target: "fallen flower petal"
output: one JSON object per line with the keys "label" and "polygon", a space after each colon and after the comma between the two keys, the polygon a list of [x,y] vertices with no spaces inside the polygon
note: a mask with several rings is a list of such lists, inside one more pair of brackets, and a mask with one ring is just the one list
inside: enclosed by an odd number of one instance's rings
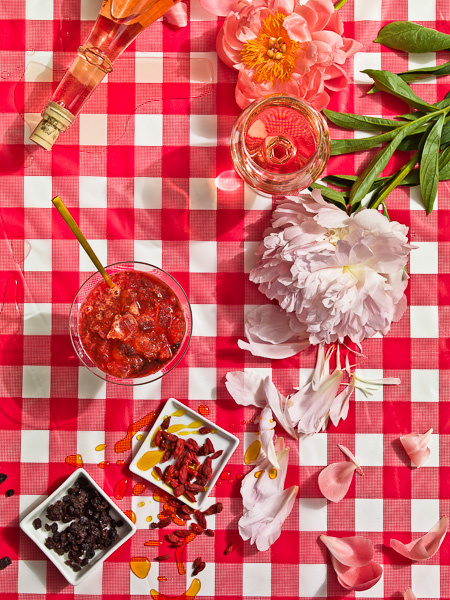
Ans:
{"label": "fallen flower petal", "polygon": [[263,387],[264,377],[252,371],[244,372],[227,372],[225,385],[228,391],[237,404],[245,406],[252,405],[263,408],[267,403],[266,395]]}
{"label": "fallen flower petal", "polygon": [[284,447],[283,438],[278,438],[275,447],[278,462],[280,467],[278,470],[273,467],[270,461],[266,458],[243,478],[240,491],[243,501],[244,511],[250,510],[258,503],[262,502],[275,493],[280,493],[283,489],[286,477],[289,454],[289,449]]}
{"label": "fallen flower petal", "polygon": [[266,377],[263,383],[263,387],[268,404],[271,409],[272,410],[277,421],[293,439],[298,439],[298,435],[296,433],[289,412],[289,408],[286,399],[278,390],[275,386],[270,377]]}
{"label": "fallen flower petal", "polygon": [[324,497],[332,502],[336,503],[343,499],[347,493],[351,484],[356,467],[352,462],[340,462],[331,464],[324,468],[320,473],[318,479],[319,488]]}
{"label": "fallen flower petal", "polygon": [[345,589],[355,591],[363,591],[372,588],[380,579],[384,570],[381,565],[373,560],[361,567],[347,567],[343,565],[332,556],[332,563],[337,575],[338,581]]}
{"label": "fallen flower petal", "polygon": [[170,25],[181,28],[187,26],[187,5],[183,2],[179,2],[179,3],[170,8],[165,14],[165,16]]}
{"label": "fallen flower petal", "polygon": [[369,589],[375,585],[381,577],[383,570],[381,565],[373,561],[374,550],[372,542],[362,536],[352,536],[343,538],[321,535],[320,539],[327,547],[331,555],[331,561],[339,582],[345,589],[357,591],[361,591]]}
{"label": "fallen flower petal", "polygon": [[256,543],[258,551],[265,551],[280,537],[282,525],[292,510],[298,490],[298,486],[292,486],[292,487],[272,495],[264,501],[255,505],[250,511],[245,512],[239,521],[239,531],[242,539],[246,540],[250,539],[251,544]]}
{"label": "fallen flower petal", "polygon": [[318,479],[319,488],[324,497],[333,502],[338,502],[344,498],[347,493],[352,481],[355,470],[363,474],[360,463],[349,449],[342,445],[338,445],[341,451],[349,458],[351,462],[343,462],[333,463],[324,468],[320,473]]}
{"label": "fallen flower petal", "polygon": [[293,356],[309,346],[310,344],[307,339],[302,339],[291,330],[289,324],[289,318],[285,312],[277,306],[271,305],[264,305],[254,309],[249,313],[245,327],[245,333],[249,343],[238,339],[238,346],[242,349],[250,351],[253,355],[271,359],[281,359]]}
{"label": "fallen flower petal", "polygon": [[421,467],[428,459],[430,455],[430,449],[427,447],[433,431],[432,427],[428,431],[422,434],[411,433],[400,437],[400,441],[409,457],[413,463],[417,468]]}
{"label": "fallen flower petal", "polygon": [[345,566],[354,567],[363,566],[367,564],[373,559],[374,553],[373,543],[368,539],[362,536],[351,536],[339,538],[321,534],[320,539],[325,545],[332,556]]}
{"label": "fallen flower petal", "polygon": [[417,600],[417,599],[411,588],[407,588],[404,593],[404,600]]}
{"label": "fallen flower petal", "polygon": [[397,552],[413,561],[420,561],[429,559],[435,554],[441,545],[447,532],[448,524],[448,516],[443,516],[430,531],[423,536],[413,541],[406,545],[399,541],[394,539],[390,539],[390,546]]}
{"label": "fallen flower petal", "polygon": [[277,459],[273,441],[275,426],[275,422],[270,407],[265,407],[261,413],[260,418],[259,429],[261,446],[261,450],[263,451],[270,462],[275,468],[279,469],[280,467]]}

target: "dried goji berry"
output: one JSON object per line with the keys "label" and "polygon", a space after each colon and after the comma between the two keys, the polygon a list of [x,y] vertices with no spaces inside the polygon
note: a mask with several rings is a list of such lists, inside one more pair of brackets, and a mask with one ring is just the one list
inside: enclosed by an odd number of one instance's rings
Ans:
{"label": "dried goji berry", "polygon": [[164,555],[156,556],[154,560],[160,562],[165,561],[169,559],[170,559],[170,555],[168,554]]}
{"label": "dried goji berry", "polygon": [[212,460],[219,458],[223,453],[223,450],[219,450],[221,451],[216,451],[211,457]]}
{"label": "dried goji berry", "polygon": [[154,444],[155,446],[159,446],[161,440],[162,434],[161,435],[161,430],[158,430],[155,436],[154,440]]}
{"label": "dried goji berry", "polygon": [[205,562],[202,562],[194,569],[193,574],[194,576],[198,574],[199,573],[204,570],[206,565]]}
{"label": "dried goji berry", "polygon": [[220,513],[223,509],[223,504],[219,502],[214,504],[209,507],[204,511],[203,510],[203,514],[207,516]]}
{"label": "dried goji berry", "polygon": [[180,438],[178,438],[176,443],[174,452],[173,454],[174,458],[178,458],[183,451],[185,447],[185,445],[184,441]]}
{"label": "dried goji berry", "polygon": [[170,465],[165,469],[164,474],[164,481],[167,483],[171,480],[175,469],[174,469],[173,465]]}
{"label": "dried goji berry", "polygon": [[199,428],[199,430],[198,430],[200,434],[207,434],[211,433],[211,429],[207,428],[209,427],[204,426],[204,427]]}
{"label": "dried goji berry", "polygon": [[208,445],[209,453],[211,454],[215,452],[215,449],[210,439],[208,437],[206,440],[207,447]]}
{"label": "dried goji berry", "polygon": [[204,531],[202,527],[195,523],[191,523],[190,525],[190,529],[195,533],[199,535],[201,535],[203,532]]}
{"label": "dried goji berry", "polygon": [[166,417],[165,417],[161,424],[161,430],[167,430],[168,426],[169,428],[171,418],[172,417],[168,416]]}
{"label": "dried goji berry", "polygon": [[202,512],[201,512],[198,510],[197,509],[194,513],[194,515],[199,525],[204,529],[208,528],[207,527],[207,524],[206,519]]}
{"label": "dried goji berry", "polygon": [[214,537],[214,535],[215,535],[213,530],[209,529],[205,529],[204,533],[208,536],[210,537]]}
{"label": "dried goji berry", "polygon": [[197,492],[204,491],[204,486],[200,485],[196,483],[190,483],[190,482],[186,484],[186,488],[190,491],[194,493]]}
{"label": "dried goji berry", "polygon": [[197,442],[197,441],[192,438],[188,438],[186,441],[192,446],[194,451],[197,452],[199,451],[199,446]]}
{"label": "dried goji berry", "polygon": [[160,461],[162,463],[163,463],[170,459],[172,453],[170,449],[166,449]]}
{"label": "dried goji berry", "polygon": [[163,478],[163,474],[161,470],[158,466],[155,466],[154,469],[153,469],[157,476],[162,480]]}
{"label": "dried goji berry", "polygon": [[186,466],[182,466],[179,472],[179,481],[183,484],[186,482],[188,473],[188,467]]}
{"label": "dried goji berry", "polygon": [[168,432],[169,431],[162,430],[162,436],[167,440],[171,442],[177,442],[178,438],[178,437],[173,434]]}
{"label": "dried goji berry", "polygon": [[194,561],[193,563],[193,567],[194,569],[197,568],[202,561],[202,558],[201,557],[197,557]]}
{"label": "dried goji berry", "polygon": [[180,484],[178,486],[174,488],[174,493],[175,497],[178,497],[185,493],[185,489],[184,485]]}
{"label": "dried goji berry", "polygon": [[176,536],[180,538],[185,538],[189,536],[190,534],[191,533],[187,530],[177,530],[173,532],[175,536]]}
{"label": "dried goji berry", "polygon": [[186,490],[185,489],[184,495],[188,500],[194,503],[196,500],[195,496],[190,491]]}
{"label": "dried goji berry", "polygon": [[226,555],[228,555],[233,552],[235,548],[233,544],[229,544],[225,550],[224,553]]}
{"label": "dried goji berry", "polygon": [[164,528],[170,525],[172,521],[172,520],[169,516],[158,522],[158,528]]}
{"label": "dried goji berry", "polygon": [[181,509],[184,514],[189,515],[193,513],[194,511],[194,509],[186,505],[183,505]]}

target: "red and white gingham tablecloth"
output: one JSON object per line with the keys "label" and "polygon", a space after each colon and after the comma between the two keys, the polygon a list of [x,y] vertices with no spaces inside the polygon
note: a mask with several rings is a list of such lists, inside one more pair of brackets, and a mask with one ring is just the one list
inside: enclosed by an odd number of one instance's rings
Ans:
{"label": "red and white gingham tablecloth", "polygon": [[[216,487],[212,494],[225,508],[215,519],[215,539],[201,536],[187,547],[187,562],[201,555],[208,565],[201,575],[199,599],[234,600],[244,598],[400,598],[410,584],[418,598],[450,598],[450,539],[429,562],[413,564],[387,548],[391,536],[407,542],[425,532],[450,510],[450,331],[450,187],[445,181],[439,184],[438,209],[426,218],[417,188],[396,190],[388,199],[391,218],[410,226],[411,240],[419,247],[411,255],[407,313],[388,335],[363,342],[366,359],[360,371],[370,376],[400,376],[402,385],[387,387],[368,400],[357,393],[346,421],[325,433],[296,442],[287,439],[291,452],[286,485],[299,484],[298,498],[278,541],[264,554],[240,539],[236,526],[242,510],[238,475],[249,470],[243,466],[244,449],[255,438],[257,410],[236,406],[223,385],[227,371],[253,368],[271,375],[283,394],[307,379],[315,360],[314,348],[282,362],[255,358],[237,348],[247,310],[266,301],[247,277],[274,203],[230,179],[229,133],[239,110],[234,100],[235,73],[216,58],[215,37],[222,23],[202,9],[198,0],[190,0],[188,27],[175,32],[161,21],[148,28],[124,54],[73,125],[48,153],[28,141],[29,129],[89,31],[100,6],[100,0],[3,0],[0,4],[0,195],[0,300],[4,300],[0,321],[0,470],[9,476],[0,487],[0,556],[10,555],[13,564],[0,573],[0,598],[10,599],[96,598],[106,600],[149,597],[151,587],[170,597],[185,592],[192,578],[178,576],[174,560],[153,565],[147,579],[139,580],[129,569],[132,555],[154,557],[158,551],[142,545],[156,533],[149,531],[146,517],[158,514],[150,484],[142,496],[132,496],[132,485],[139,480],[126,469],[132,453],[114,454],[114,446],[130,424],[174,397],[196,409],[203,404],[209,406],[211,419],[236,434],[242,441],[227,468],[233,481]],[[135,259],[151,262],[170,272],[185,288],[193,308],[194,330],[189,352],[175,370],[158,382],[133,389],[102,382],[80,365],[69,340],[67,320],[70,303],[92,267],[49,200],[59,193],[104,263]],[[19,518],[53,491],[72,470],[64,457],[81,453],[86,469],[111,496],[118,479],[129,478],[128,494],[118,504],[137,513],[138,533],[78,588],[71,587],[18,526]],[[366,96],[369,79],[359,71],[367,67],[397,71],[436,63],[436,54],[412,55],[390,51],[372,42],[382,24],[406,18],[450,33],[449,0],[349,0],[342,10],[346,34],[364,43],[364,50],[346,64],[352,85],[346,91],[333,95],[330,109],[383,116],[404,112],[404,104],[384,95]],[[375,543],[375,559],[384,565],[384,576],[372,590],[350,594],[339,585],[318,536],[325,531],[332,535],[364,534]],[[354,450],[364,466],[365,477],[356,477],[346,498],[336,505],[327,503],[318,490],[317,473],[329,462],[342,459],[337,442]],[[430,462],[417,471],[407,465],[398,440],[400,434],[424,431],[433,426]],[[449,90],[449,78],[414,85],[420,96],[435,103]],[[354,173],[368,156],[334,158],[328,172]],[[223,549],[234,541],[236,552],[224,557]],[[111,462],[107,470],[97,467],[102,460]],[[16,491],[12,498],[3,496],[8,487]],[[439,63],[450,57],[440,52]]]}

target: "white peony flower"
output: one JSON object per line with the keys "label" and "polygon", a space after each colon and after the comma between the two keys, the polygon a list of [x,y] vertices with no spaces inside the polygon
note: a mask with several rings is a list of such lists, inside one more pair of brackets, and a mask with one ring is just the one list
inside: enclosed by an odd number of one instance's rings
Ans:
{"label": "white peony flower", "polygon": [[[288,315],[290,328],[300,339],[307,340],[312,344],[342,342],[347,335],[355,344],[380,332],[386,335],[392,322],[400,319],[406,308],[405,290],[408,277],[404,269],[412,246],[408,243],[406,226],[390,221],[376,210],[364,209],[350,216],[340,209],[324,201],[319,191],[315,190],[290,199],[278,205],[273,214],[272,227],[266,231],[264,240],[258,249],[259,261],[249,277],[270,300],[276,300]],[[263,338],[266,343],[278,344],[279,340],[270,340],[270,322],[259,326],[264,329],[264,336],[259,335],[258,324],[252,323],[252,338]],[[285,334],[284,340],[294,341]]]}

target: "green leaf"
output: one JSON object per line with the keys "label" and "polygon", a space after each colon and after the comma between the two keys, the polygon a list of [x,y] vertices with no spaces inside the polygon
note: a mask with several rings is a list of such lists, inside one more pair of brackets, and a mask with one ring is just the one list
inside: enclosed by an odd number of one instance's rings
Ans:
{"label": "green leaf", "polygon": [[431,112],[435,110],[435,107],[421,100],[403,80],[398,75],[386,71],[370,69],[366,69],[361,72],[368,74],[375,82],[378,89],[385,92],[393,95],[401,99],[409,105],[419,110],[422,110],[426,112]]}
{"label": "green leaf", "polygon": [[332,189],[320,184],[316,183],[312,183],[309,187],[309,189],[316,189],[320,190],[322,195],[325,199],[330,201],[337,205],[344,210],[346,210],[346,196],[348,196],[348,193],[344,195],[343,193]]}
{"label": "green leaf", "polygon": [[439,180],[445,180],[450,179],[450,147],[448,147],[441,152],[440,152],[438,160],[439,172]]}
{"label": "green leaf", "polygon": [[450,74],[450,61],[442,64],[431,67],[426,67],[418,69],[409,70],[398,74],[401,79],[406,82],[409,83],[425,79],[431,77],[438,77],[445,76]]}
{"label": "green leaf", "polygon": [[324,109],[323,112],[331,122],[343,128],[348,129],[367,131],[376,130],[374,131],[386,130],[390,130],[393,128],[400,127],[402,123],[394,120],[347,113],[342,113]]}
{"label": "green leaf", "polygon": [[357,178],[357,176],[351,175],[346,175],[336,174],[334,175],[329,175],[322,178],[322,181],[325,181],[326,183],[330,183],[338,187],[348,188],[352,186],[354,182]]}
{"label": "green leaf", "polygon": [[403,139],[408,135],[416,132],[428,118],[427,114],[426,116],[406,124],[401,128],[395,131],[395,136],[390,143],[377,154],[358,178],[352,187],[350,194],[350,203],[353,204],[361,201],[370,190],[374,181],[384,169],[395,151]]}
{"label": "green leaf", "polygon": [[441,136],[445,115],[442,114],[431,129],[426,139],[424,144],[420,162],[420,185],[423,201],[428,215],[432,211],[437,192],[439,177],[438,167],[439,155],[439,149]]}
{"label": "green leaf", "polygon": [[331,148],[330,152],[332,156],[344,154],[357,151],[370,149],[376,147],[384,142],[389,141],[396,135],[396,130],[391,130],[383,134],[366,138],[357,139],[351,138],[335,140],[331,140]]}
{"label": "green leaf", "polygon": [[419,148],[420,141],[423,135],[424,134],[420,133],[409,136],[402,141],[398,146],[398,150],[405,151],[413,151]]}
{"label": "green leaf", "polygon": [[432,52],[449,49],[450,47],[450,35],[445,34],[430,28],[427,28],[412,22],[406,21],[395,21],[382,28],[374,41],[394,49],[415,53],[421,53]]}

